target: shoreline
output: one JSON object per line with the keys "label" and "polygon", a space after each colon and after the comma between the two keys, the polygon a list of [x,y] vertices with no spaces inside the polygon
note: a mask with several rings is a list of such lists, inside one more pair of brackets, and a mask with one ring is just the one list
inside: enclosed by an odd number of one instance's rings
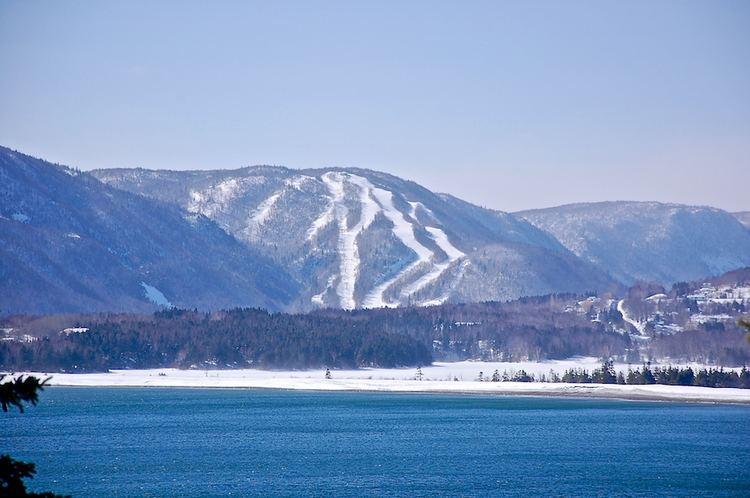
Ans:
{"label": "shoreline", "polygon": [[[504,389],[490,390],[469,390],[465,389],[435,390],[427,389],[417,390],[381,389],[361,388],[323,389],[319,387],[238,386],[194,385],[183,385],[179,386],[150,384],[146,385],[111,385],[49,384],[45,387],[59,387],[83,389],[91,388],[176,389],[206,389],[293,391],[325,393],[334,392],[435,395],[468,395],[510,397],[526,397],[572,399],[594,399],[622,401],[690,403],[708,404],[750,405],[750,400],[740,396],[736,398],[726,398],[722,396],[695,395],[674,393],[620,392],[605,392],[599,389],[614,386],[603,384],[575,384],[557,383],[565,388],[558,390],[531,389],[527,390]],[[719,388],[701,388],[705,389],[721,389]],[[682,387],[680,386],[663,386],[667,387]]]}
{"label": "shoreline", "polygon": [[52,374],[37,372],[16,372],[43,377],[51,377],[48,387],[134,387],[271,389],[328,392],[363,392],[490,395],[505,396],[524,396],[645,401],[715,403],[750,405],[750,389],[663,385],[621,385],[615,384],[490,381],[465,380],[467,369],[490,371],[496,364],[470,362],[460,364],[448,363],[425,367],[425,380],[414,380],[414,369],[391,369],[333,370],[331,379],[325,379],[321,371],[267,371],[250,369],[236,370],[188,370],[166,369],[134,370],[114,370],[108,373]]}

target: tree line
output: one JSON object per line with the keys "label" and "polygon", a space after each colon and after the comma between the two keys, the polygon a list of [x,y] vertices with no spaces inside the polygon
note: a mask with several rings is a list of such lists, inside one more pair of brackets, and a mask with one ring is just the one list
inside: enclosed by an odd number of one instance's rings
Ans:
{"label": "tree line", "polygon": [[266,369],[388,367],[428,365],[434,360],[458,360],[470,358],[499,361],[534,361],[565,358],[575,355],[606,357],[623,355],[631,348],[630,339],[582,316],[559,312],[553,298],[517,303],[486,303],[432,307],[345,311],[332,309],[304,314],[271,313],[258,309],[237,309],[205,313],[194,310],[166,310],[150,315],[113,314],[81,316],[67,322],[69,327],[89,329],[80,333],[61,333],[59,320],[45,319],[56,326],[31,342],[0,341],[0,369],[80,372],[130,368],[231,368],[250,367]]}
{"label": "tree line", "polygon": [[622,385],[649,385],[653,384],[723,388],[739,388],[750,389],[750,371],[745,366],[738,372],[734,370],[726,370],[722,368],[702,368],[695,370],[691,367],[680,367],[670,366],[653,368],[647,364],[643,364],[641,368],[629,369],[627,373],[616,372],[612,361],[604,361],[600,368],[595,369],[590,372],[585,369],[568,369],[561,375],[553,371],[546,374],[529,374],[522,370],[501,373],[496,369],[489,379],[480,372],[477,380],[497,382],[507,381],[522,382],[583,383],[617,384]]}

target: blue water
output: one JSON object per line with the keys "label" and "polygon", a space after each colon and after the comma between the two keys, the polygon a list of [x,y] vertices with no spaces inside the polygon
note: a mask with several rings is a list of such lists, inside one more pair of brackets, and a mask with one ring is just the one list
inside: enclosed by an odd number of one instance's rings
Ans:
{"label": "blue water", "polygon": [[750,407],[710,405],[515,397],[357,393],[331,393],[248,390],[139,388],[57,388],[45,389],[39,406],[24,413],[0,414],[0,451],[37,464],[38,474],[30,489],[72,494],[76,497],[141,496],[367,496],[630,495],[737,496],[750,494]]}

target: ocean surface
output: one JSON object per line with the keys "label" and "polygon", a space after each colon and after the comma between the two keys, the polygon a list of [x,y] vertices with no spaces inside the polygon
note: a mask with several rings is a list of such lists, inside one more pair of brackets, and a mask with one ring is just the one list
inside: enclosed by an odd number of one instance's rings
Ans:
{"label": "ocean surface", "polygon": [[36,463],[38,474],[30,483],[31,490],[73,494],[77,497],[160,496],[492,496],[515,495],[599,496],[612,495],[645,496],[750,496],[750,407],[742,406],[519,397],[415,394],[307,392],[260,390],[137,388],[52,388],[43,391],[39,405],[23,413],[0,413],[0,453]]}

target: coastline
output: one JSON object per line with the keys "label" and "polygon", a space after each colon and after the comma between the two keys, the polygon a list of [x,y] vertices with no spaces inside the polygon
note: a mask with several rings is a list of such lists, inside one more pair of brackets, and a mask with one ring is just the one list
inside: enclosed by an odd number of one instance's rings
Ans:
{"label": "coastline", "polygon": [[[333,370],[331,379],[326,379],[320,369],[303,371],[270,371],[253,369],[205,370],[154,369],[142,370],[114,370],[107,373],[53,374],[38,372],[22,372],[46,378],[51,376],[48,386],[87,387],[153,387],[176,388],[229,388],[331,391],[464,394],[477,394],[511,396],[537,396],[616,399],[622,400],[723,403],[750,405],[750,389],[696,387],[698,386],[596,384],[592,383],[502,382],[476,381],[473,372],[482,371],[487,379],[498,366],[515,367],[523,364],[506,364],[475,362],[439,363],[423,368],[424,380],[415,380],[415,369],[383,369]],[[560,366],[546,362],[532,365],[537,372],[547,372]],[[569,362],[586,363],[585,358]]]}

